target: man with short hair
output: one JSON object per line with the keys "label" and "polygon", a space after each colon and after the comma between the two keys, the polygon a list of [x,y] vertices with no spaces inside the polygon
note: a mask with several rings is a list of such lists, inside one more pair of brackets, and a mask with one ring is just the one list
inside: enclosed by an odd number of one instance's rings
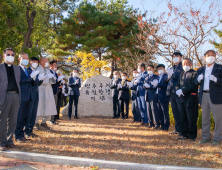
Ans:
{"label": "man with short hair", "polygon": [[10,48],[6,48],[3,53],[3,55],[4,63],[0,64],[0,117],[0,151],[5,151],[7,146],[9,148],[14,148],[16,147],[13,142],[13,134],[15,130],[17,123],[17,117],[19,109],[21,99],[20,80],[21,74],[19,66],[13,65],[15,56],[14,50]]}
{"label": "man with short hair", "polygon": [[25,137],[34,137],[38,136],[34,134],[33,131],[33,127],[34,127],[37,114],[38,105],[39,97],[38,90],[38,86],[40,86],[45,78],[47,77],[43,75],[45,74],[43,73],[39,75],[38,73],[39,72],[35,70],[37,69],[39,63],[39,59],[36,57],[31,57],[30,60],[30,67],[27,69],[28,73],[32,78],[31,82],[32,86],[32,90],[31,92],[32,96],[32,100],[30,104],[29,112],[25,127]]}
{"label": "man with short hair", "polygon": [[166,82],[168,78],[168,76],[165,72],[165,65],[163,64],[158,64],[156,67],[157,70],[159,75],[159,79],[157,83],[156,98],[157,105],[159,118],[160,120],[161,127],[160,130],[168,131],[170,125],[169,114],[169,98],[170,97],[166,96],[167,83]]}
{"label": "man with short hair", "polygon": [[149,128],[155,127],[154,128],[155,130],[159,129],[160,124],[159,119],[159,118],[156,101],[156,92],[158,80],[159,79],[158,75],[155,75],[154,72],[154,66],[150,64],[147,68],[148,73],[148,77],[146,77],[144,81],[144,85],[143,86],[146,91],[145,92],[145,99],[147,107],[148,120],[149,124]]}
{"label": "man with short hair", "polygon": [[113,107],[113,117],[112,119],[118,118],[117,119],[120,117],[120,109],[118,97],[118,93],[119,93],[117,89],[118,85],[121,81],[120,77],[119,79],[119,75],[118,71],[114,71],[114,75],[112,81],[111,79],[110,87],[112,91]]}
{"label": "man with short hair", "polygon": [[200,85],[199,97],[199,101],[201,105],[202,111],[202,137],[203,139],[199,142],[202,144],[211,142],[211,138],[210,129],[211,125],[210,121],[211,115],[211,111],[214,118],[215,123],[214,136],[213,135],[214,140],[212,144],[217,146],[222,139],[222,113],[221,115],[222,107],[222,66],[216,63],[215,64],[216,58],[216,52],[213,50],[209,50],[204,54],[204,58],[206,62],[206,66],[200,67],[197,71],[197,75],[196,84]]}
{"label": "man with short hair", "polygon": [[148,75],[146,71],[145,70],[145,64],[143,63],[139,63],[138,65],[138,69],[137,69],[139,74],[137,78],[138,79],[134,81],[134,85],[137,85],[137,97],[138,105],[140,112],[142,120],[141,126],[142,124],[142,126],[148,124],[148,120],[147,113],[145,97],[145,89],[143,87],[144,81],[145,79]]}
{"label": "man with short hair", "polygon": [[17,122],[17,126],[15,132],[15,137],[18,142],[24,142],[27,140],[24,135],[24,128],[27,122],[27,117],[28,119],[30,105],[32,98],[32,92],[31,94],[32,89],[32,85],[31,83],[32,77],[28,74],[27,67],[29,63],[29,58],[28,54],[24,53],[20,53],[22,54],[19,54],[19,59],[18,59],[20,63],[21,80],[20,79],[21,95],[21,102],[18,114]]}
{"label": "man with short hair", "polygon": [[175,88],[176,86],[180,75],[183,71],[181,60],[182,58],[182,54],[179,52],[174,52],[172,56],[174,65],[173,66],[173,67],[167,69],[168,79],[166,82],[168,82],[167,91],[166,93],[170,98],[171,105],[173,114],[175,121],[175,131],[168,134],[177,134],[181,135],[180,132],[180,102],[179,98],[176,94],[176,90]]}
{"label": "man with short hair", "polygon": [[73,76],[69,78],[68,82],[69,92],[68,91],[69,99],[68,116],[68,117],[70,120],[72,115],[73,101],[74,103],[74,113],[75,111],[74,119],[79,119],[77,115],[78,107],[78,101],[80,94],[79,88],[81,87],[81,79],[77,76],[79,76],[79,72],[78,69],[74,69],[73,72]]}
{"label": "man with short hair", "polygon": [[180,115],[180,130],[182,135],[183,136],[177,139],[182,140],[184,140],[189,139],[194,142],[197,136],[197,128],[198,108],[198,85],[195,84],[195,82],[197,74],[195,70],[191,69],[192,65],[192,61],[188,58],[184,58],[182,62],[182,64],[184,72],[182,72],[178,81],[176,88],[176,93],[180,99],[181,106]]}
{"label": "man with short hair", "polygon": [[[120,109],[121,119],[126,119],[128,118],[129,108],[129,101],[130,97],[129,90],[130,86],[129,88],[127,77],[127,73],[122,73],[121,79],[122,78],[121,82],[116,86],[118,86],[117,89],[119,92],[118,97]],[[125,107],[125,114],[124,111],[124,105]]]}
{"label": "man with short hair", "polygon": [[[55,116],[55,120],[59,119],[60,110],[61,106],[62,98],[62,93],[63,83],[65,82],[62,78],[58,83],[58,94],[56,108],[57,106],[57,115]],[[60,76],[61,78],[62,74],[60,70],[58,70],[56,71],[56,72],[59,78]],[[65,77],[64,75],[63,77]]]}
{"label": "man with short hair", "polygon": [[138,107],[137,96],[137,84],[136,86],[134,82],[136,81],[136,80],[139,73],[138,73],[137,69],[134,69],[133,72],[133,78],[131,82],[132,86],[130,87],[131,91],[131,102],[133,117],[134,118],[133,122],[141,122],[141,115]]}
{"label": "man with short hair", "polygon": [[39,74],[43,74],[44,72],[44,76],[47,76],[39,87],[39,102],[37,111],[37,115],[35,124],[35,128],[38,130],[40,130],[39,120],[42,119],[41,126],[47,129],[50,129],[45,122],[50,121],[50,117],[57,114],[56,109],[55,101],[52,89],[52,84],[56,83],[56,79],[55,75],[50,72],[51,71],[47,69],[49,66],[48,59],[44,57],[40,59],[40,64],[37,69],[39,72]]}

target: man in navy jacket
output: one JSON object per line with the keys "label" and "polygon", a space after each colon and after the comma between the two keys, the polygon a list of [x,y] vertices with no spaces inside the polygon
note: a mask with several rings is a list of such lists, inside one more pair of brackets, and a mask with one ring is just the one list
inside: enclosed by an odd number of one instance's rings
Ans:
{"label": "man in navy jacket", "polygon": [[196,84],[200,85],[199,97],[199,101],[201,105],[202,111],[202,138],[204,139],[199,142],[202,144],[211,142],[210,126],[211,126],[210,120],[211,116],[211,110],[213,115],[215,123],[214,136],[213,135],[214,140],[212,144],[217,145],[222,139],[222,113],[221,115],[222,107],[222,66],[216,63],[215,64],[216,56],[216,52],[213,50],[208,50],[205,54],[205,59],[207,64],[205,66],[201,67],[197,70],[197,75]]}
{"label": "man in navy jacket", "polygon": [[112,78],[110,85],[111,83],[110,87],[112,91],[113,107],[113,119],[121,117],[120,116],[120,109],[118,97],[118,93],[119,93],[117,89],[117,85],[121,82],[121,78],[120,80],[118,71],[114,71],[114,75],[113,80]]}
{"label": "man in navy jacket", "polygon": [[146,125],[148,124],[147,110],[146,108],[145,93],[145,89],[143,87],[144,81],[145,79],[148,75],[146,71],[145,70],[145,64],[143,63],[139,63],[138,65],[138,69],[139,77],[138,75],[137,80],[134,81],[134,85],[137,85],[137,97],[138,105],[140,112],[142,120],[141,126]]}
{"label": "man in navy jacket", "polygon": [[72,115],[72,109],[73,103],[74,101],[75,110],[74,108],[75,112],[74,118],[77,119],[79,119],[77,115],[78,97],[79,99],[80,93],[79,89],[81,86],[81,81],[79,77],[78,76],[78,69],[74,69],[73,73],[73,77],[70,77],[68,80],[68,85],[69,89],[68,96],[69,94],[69,99],[68,116],[70,120]]}
{"label": "man in navy jacket", "polygon": [[159,118],[160,120],[161,126],[160,130],[163,130],[168,131],[170,123],[169,116],[169,98],[170,97],[166,96],[167,83],[166,82],[168,78],[168,76],[165,72],[165,65],[161,64],[158,64],[156,68],[158,70],[159,78],[159,79],[156,85],[157,85],[156,95],[156,99],[158,111]]}
{"label": "man in navy jacket", "polygon": [[[156,81],[157,83],[159,78],[158,75],[157,75],[154,74],[154,67],[153,65],[149,65],[147,69],[148,73],[148,77],[146,77],[144,81],[144,85],[143,86],[146,91],[145,92],[145,97],[147,108],[148,118],[150,126],[149,124],[150,129],[152,126],[154,129],[158,129],[160,125],[159,120],[159,116],[157,111],[156,98],[156,91],[157,87],[154,85]],[[153,118],[154,120],[154,122],[153,123]],[[154,124],[155,122],[155,128],[154,125]]]}
{"label": "man in navy jacket", "polygon": [[32,78],[31,77],[28,73],[27,68],[26,68],[29,63],[29,59],[28,54],[24,53],[23,53],[19,55],[20,66],[21,74],[20,86],[21,90],[21,102],[18,114],[17,121],[17,126],[15,132],[15,137],[18,142],[24,142],[27,140],[24,136],[24,130],[23,130],[27,120],[29,112],[30,103],[32,99],[32,93],[31,95],[32,86],[31,82]]}
{"label": "man in navy jacket", "polygon": [[[38,90],[38,85],[39,87],[42,83],[44,78],[42,74],[39,78],[39,74],[37,74],[37,75],[33,77],[31,81],[32,87],[31,96],[32,94],[32,100],[30,104],[29,113],[27,119],[27,121],[25,127],[25,137],[36,137],[36,136],[33,132],[33,127],[34,127],[37,114],[38,104],[39,99]],[[36,68],[37,68],[39,61],[40,60],[36,57],[32,57],[31,59],[30,57],[30,66],[27,70],[29,75],[31,76],[32,74],[36,72]]]}

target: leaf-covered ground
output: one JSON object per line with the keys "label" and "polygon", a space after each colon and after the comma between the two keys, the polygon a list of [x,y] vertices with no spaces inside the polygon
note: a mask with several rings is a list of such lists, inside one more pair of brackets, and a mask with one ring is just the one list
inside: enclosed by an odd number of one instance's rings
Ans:
{"label": "leaf-covered ground", "polygon": [[[211,144],[206,144],[202,145],[198,143],[201,138],[201,130],[198,131],[198,137],[195,142],[189,141],[178,141],[176,135],[170,135],[166,132],[153,130],[146,127],[141,127],[139,123],[132,123],[132,118],[125,120],[119,119],[97,118],[81,118],[77,120],[75,119],[68,120],[67,117],[63,117],[58,121],[58,125],[54,125],[51,130],[43,130],[34,132],[40,137],[36,138],[33,138],[29,141],[25,143],[14,143],[20,146],[20,148],[16,150],[31,152],[44,153],[58,155],[77,157],[98,159],[118,161],[152,164],[173,165],[199,167],[218,168],[222,168],[222,144],[213,147]],[[171,125],[170,130],[175,129]]]}

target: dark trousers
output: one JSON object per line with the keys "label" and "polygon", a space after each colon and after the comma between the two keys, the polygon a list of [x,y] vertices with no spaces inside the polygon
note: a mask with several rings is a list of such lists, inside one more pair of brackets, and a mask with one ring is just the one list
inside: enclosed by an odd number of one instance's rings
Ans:
{"label": "dark trousers", "polygon": [[29,116],[29,111],[31,100],[27,101],[22,101],[20,105],[19,111],[18,113],[17,124],[15,132],[15,138],[17,139],[21,139],[19,138],[24,137],[24,130],[23,130],[27,122],[28,114]]}
{"label": "dark trousers", "polygon": [[134,119],[134,121],[136,121],[140,122],[141,121],[141,117],[140,112],[138,106],[137,100],[132,100],[131,103],[132,107],[132,111]]}
{"label": "dark trousers", "polygon": [[35,124],[37,113],[39,99],[38,97],[38,93],[35,95],[33,95],[33,100],[31,101],[30,102],[29,112],[25,126],[25,132],[28,136],[29,135],[32,133],[33,129],[33,128]]}
{"label": "dark trousers", "polygon": [[[120,109],[120,113],[122,118],[128,118],[129,108],[129,99],[120,99],[119,102]],[[125,108],[125,115],[124,112],[124,106]]]}
{"label": "dark trousers", "polygon": [[120,116],[120,107],[119,103],[118,96],[114,96],[113,99],[113,117],[115,117],[119,118]]}
{"label": "dark trousers", "polygon": [[191,107],[185,107],[184,103],[182,104],[181,104],[180,121],[180,128],[181,134],[185,137],[189,137],[191,139],[196,139],[197,135],[197,127],[198,111],[198,106],[197,104]]}
{"label": "dark trousers", "polygon": [[56,108],[57,106],[57,115],[55,115],[55,119],[59,119],[59,117],[61,105],[62,98],[60,97],[58,97],[57,103]]}
{"label": "dark trousers", "polygon": [[180,99],[175,93],[171,93],[170,98],[171,105],[173,114],[175,121],[175,131],[180,132],[180,112],[181,108]]}
{"label": "dark trousers", "polygon": [[157,98],[157,103],[158,113],[160,121],[161,126],[164,130],[168,130],[170,125],[169,114],[169,102],[160,102]]}
{"label": "dark trousers", "polygon": [[75,109],[74,107],[75,117],[77,117],[77,112],[78,100],[79,96],[75,94],[73,95],[69,95],[69,100],[68,113],[68,117],[71,118],[72,114],[72,109],[73,103],[74,101],[74,105]]}
{"label": "dark trousers", "polygon": [[19,102],[19,95],[17,94],[6,94],[6,96],[3,105],[0,105],[0,146],[8,146],[13,144],[13,134],[16,128],[17,122],[17,117],[20,105]]}
{"label": "dark trousers", "polygon": [[61,100],[61,107],[68,105],[67,104],[67,96],[66,96],[63,94],[62,93]]}
{"label": "dark trousers", "polygon": [[145,96],[139,96],[137,97],[138,107],[140,111],[141,116],[143,123],[148,123],[147,110],[146,105]]}
{"label": "dark trousers", "polygon": [[157,106],[157,104],[155,100],[151,100],[147,102],[146,101],[147,107],[148,119],[151,126],[153,126],[154,122],[155,123],[155,127],[159,127],[160,126],[160,122]]}

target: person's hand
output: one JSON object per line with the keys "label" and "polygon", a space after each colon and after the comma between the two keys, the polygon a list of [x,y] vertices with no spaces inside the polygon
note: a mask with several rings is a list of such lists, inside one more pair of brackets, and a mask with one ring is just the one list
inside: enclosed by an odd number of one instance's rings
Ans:
{"label": "person's hand", "polygon": [[167,71],[166,71],[168,75],[168,79],[169,79],[173,76],[172,75],[174,72],[172,68],[167,68]]}
{"label": "person's hand", "polygon": [[204,76],[203,77],[203,73],[199,75],[197,79],[199,83],[203,80]]}
{"label": "person's hand", "polygon": [[210,80],[215,81],[213,82],[217,82],[217,78],[213,75],[210,75]]}
{"label": "person's hand", "polygon": [[50,73],[46,76],[50,79],[54,77],[54,74]]}
{"label": "person's hand", "polygon": [[156,79],[152,81],[151,84],[156,87],[158,84],[158,80]]}
{"label": "person's hand", "polygon": [[144,84],[145,88],[150,88],[150,85],[146,83],[145,82],[145,86]]}
{"label": "person's hand", "polygon": [[136,79],[134,82],[135,86],[136,85],[138,84],[138,80]]}
{"label": "person's hand", "polygon": [[62,75],[58,77],[58,82],[62,80],[62,79],[66,77],[64,76],[62,76]]}
{"label": "person's hand", "polygon": [[44,73],[41,74],[40,73],[38,78],[41,82],[41,80],[46,80],[44,79],[48,76],[44,76]]}
{"label": "person's hand", "polygon": [[76,82],[74,83],[79,84],[79,79],[76,79]]}
{"label": "person's hand", "polygon": [[117,85],[119,86],[117,87],[122,88],[122,85],[120,84]]}
{"label": "person's hand", "polygon": [[177,96],[180,97],[182,94],[183,96],[183,93],[181,89],[180,89],[176,91]]}

